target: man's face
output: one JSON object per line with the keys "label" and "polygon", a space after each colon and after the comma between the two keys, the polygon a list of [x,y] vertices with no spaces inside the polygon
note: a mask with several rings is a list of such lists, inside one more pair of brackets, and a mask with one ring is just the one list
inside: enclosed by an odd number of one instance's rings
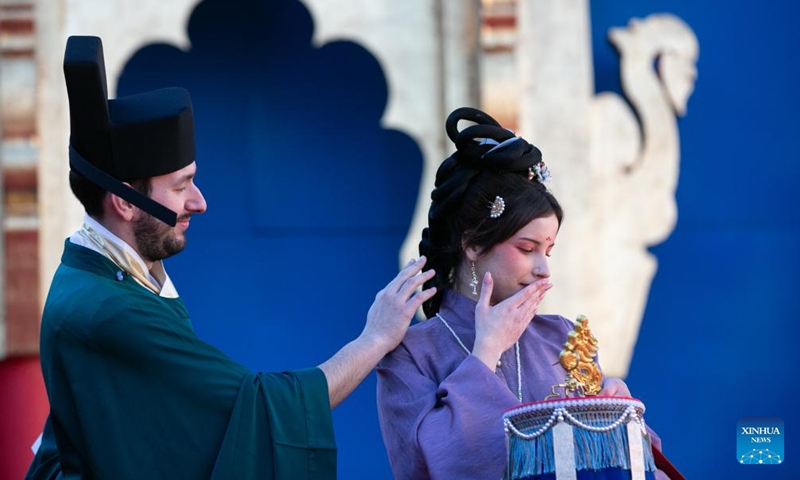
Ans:
{"label": "man's face", "polygon": [[150,198],[177,213],[177,222],[175,228],[170,226],[142,211],[138,211],[138,217],[133,218],[136,248],[145,261],[155,261],[167,258],[179,252],[185,247],[186,241],[185,233],[189,226],[189,220],[192,214],[205,212],[207,206],[202,194],[194,182],[196,170],[196,163],[194,162],[182,169],[169,174],[151,178],[150,187]]}

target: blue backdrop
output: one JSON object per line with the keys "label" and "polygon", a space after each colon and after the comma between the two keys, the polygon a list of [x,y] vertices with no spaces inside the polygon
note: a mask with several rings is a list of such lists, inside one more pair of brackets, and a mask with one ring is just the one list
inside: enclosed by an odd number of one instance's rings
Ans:
{"label": "blue backdrop", "polygon": [[[422,164],[420,149],[408,135],[380,127],[388,93],[382,68],[365,48],[350,42],[332,42],[316,48],[311,43],[314,25],[307,9],[296,0],[206,0],[194,11],[188,27],[192,48],[187,54],[167,45],[145,46],[128,63],[117,87],[120,95],[176,84],[191,90],[197,122],[198,179],[209,203],[209,212],[192,222],[187,251],[168,261],[168,268],[191,312],[200,336],[254,370],[288,370],[319,364],[359,333],[374,294],[397,273],[397,255],[412,216]],[[700,40],[699,77],[686,119],[680,121],[682,163],[678,194],[679,220],[674,234],[653,249],[659,263],[628,380],[633,392],[648,405],[647,419],[663,438],[666,454],[691,478],[797,478],[800,473],[795,437],[798,415],[788,399],[794,377],[790,354],[800,330],[790,316],[800,308],[793,276],[800,266],[798,220],[794,184],[800,172],[794,146],[798,92],[793,88],[800,35],[790,22],[800,9],[795,3],[760,4],[746,1],[603,1],[591,2],[592,30],[597,90],[619,90],[618,57],[605,40],[607,29],[656,12],[671,12],[686,21]],[[339,478],[391,478],[377,423],[374,373],[334,413],[339,452]],[[736,422],[742,416],[782,417],[786,430],[786,463],[778,466],[742,466],[736,462]]]}
{"label": "blue backdrop", "polygon": [[[592,1],[592,29],[597,90],[619,90],[618,57],[604,38],[609,27],[625,25],[631,17],[643,17],[655,12],[671,12],[684,20],[696,32],[700,47],[697,87],[689,102],[688,115],[680,121],[681,166],[677,197],[679,216],[676,229],[666,241],[652,249],[659,263],[628,378],[630,389],[647,403],[647,420],[663,437],[665,451],[689,478],[766,479],[800,478],[800,453],[797,448],[798,412],[790,398],[795,366],[790,355],[800,331],[792,317],[800,310],[796,276],[800,263],[800,226],[795,185],[800,173],[796,151],[798,94],[792,84],[797,75],[800,32],[792,25],[800,10],[797,3],[784,1],[765,3],[745,1]],[[785,422],[785,464],[770,466],[738,465],[736,451],[738,418],[780,416]]]}

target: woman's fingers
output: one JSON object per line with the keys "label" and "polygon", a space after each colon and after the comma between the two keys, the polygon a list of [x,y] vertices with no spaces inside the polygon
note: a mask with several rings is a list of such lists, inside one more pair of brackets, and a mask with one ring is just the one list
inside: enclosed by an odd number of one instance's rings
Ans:
{"label": "woman's fingers", "polygon": [[528,318],[532,318],[538,312],[540,303],[543,299],[547,291],[552,288],[552,284],[548,280],[544,279],[539,281],[536,287],[536,293],[526,301],[524,303],[524,307],[527,312]]}
{"label": "woman's fingers", "polygon": [[492,339],[489,343],[502,348],[500,351],[504,351],[517,340],[538,310],[539,303],[548,289],[552,286],[546,278],[526,286],[511,297],[493,306],[491,304],[491,298],[493,290],[493,280],[488,271],[484,277],[479,299],[476,306],[476,339],[485,335]]}
{"label": "woman's fingers", "polygon": [[522,307],[531,302],[538,303],[543,298],[546,291],[550,289],[553,285],[546,279],[541,279],[528,285],[515,294],[512,298],[514,299],[517,306]]}
{"label": "woman's fingers", "polygon": [[477,304],[477,308],[481,309],[485,312],[491,308],[491,298],[493,291],[493,279],[490,272],[487,271],[484,275],[482,280],[482,284],[480,294]]}
{"label": "woman's fingers", "polygon": [[607,377],[603,383],[603,387],[599,394],[605,396],[619,396],[630,397],[631,395],[630,391],[626,383],[622,379],[615,377]]}
{"label": "woman's fingers", "polygon": [[546,292],[553,286],[547,279],[542,279],[538,281],[528,285],[509,298],[497,305],[497,307],[510,309],[508,313],[517,317],[522,321],[529,321],[538,311],[538,307]]}

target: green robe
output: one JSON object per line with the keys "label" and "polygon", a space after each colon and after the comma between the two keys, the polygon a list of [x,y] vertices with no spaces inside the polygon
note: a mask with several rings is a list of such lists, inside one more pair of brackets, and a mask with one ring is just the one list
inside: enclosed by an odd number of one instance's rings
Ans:
{"label": "green robe", "polygon": [[68,241],[44,308],[41,336],[41,363],[51,409],[44,431],[42,444],[25,478],[134,479],[322,479],[336,477],[336,452],[326,378],[319,368],[276,374],[252,373],[197,337],[182,300],[160,297],[148,291],[104,256]]}

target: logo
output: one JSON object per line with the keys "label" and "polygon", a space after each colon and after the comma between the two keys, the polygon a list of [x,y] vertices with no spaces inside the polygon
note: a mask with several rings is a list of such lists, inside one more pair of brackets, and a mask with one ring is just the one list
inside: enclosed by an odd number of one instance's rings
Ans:
{"label": "logo", "polygon": [[743,417],[737,423],[737,460],[740,464],[749,465],[772,465],[781,464],[784,460],[784,424],[782,419],[775,417]]}

